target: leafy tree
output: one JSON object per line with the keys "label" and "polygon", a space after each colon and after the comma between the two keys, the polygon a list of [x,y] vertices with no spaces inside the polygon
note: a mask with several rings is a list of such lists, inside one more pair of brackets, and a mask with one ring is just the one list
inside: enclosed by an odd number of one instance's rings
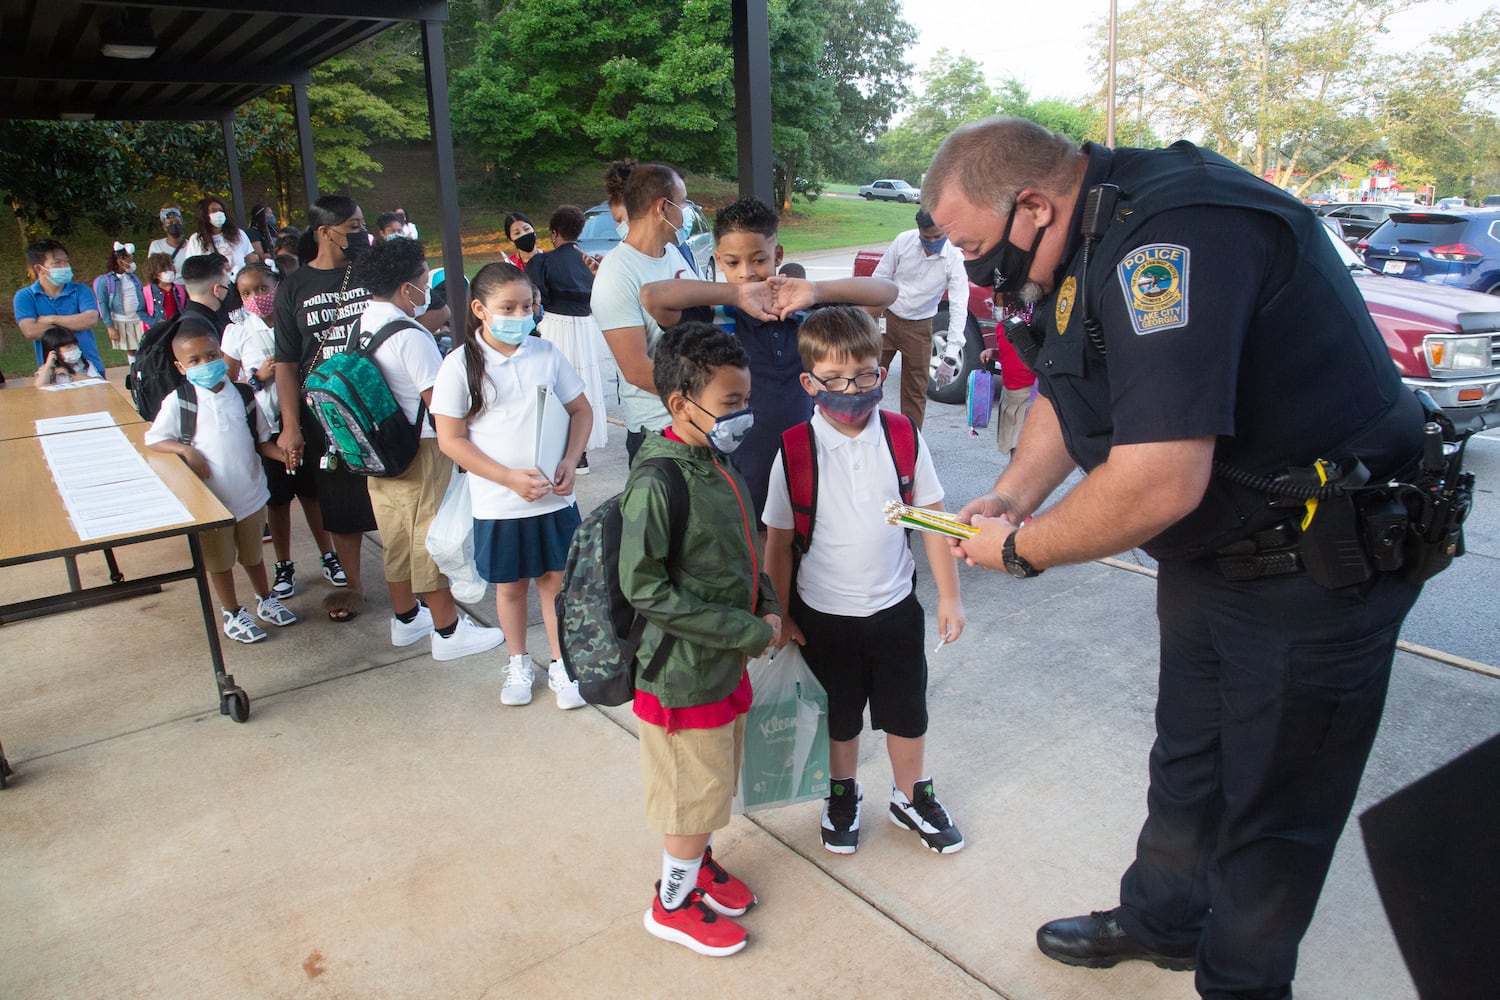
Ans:
{"label": "leafy tree", "polygon": [[1118,19],[1118,93],[1122,107],[1134,108],[1138,118],[1176,135],[1198,135],[1210,146],[1279,186],[1313,187],[1376,152],[1382,140],[1382,109],[1372,98],[1391,69],[1388,61],[1374,58],[1373,38],[1385,31],[1389,16],[1425,0],[1253,0],[1232,6],[1203,0],[1161,0],[1123,10]]}
{"label": "leafy tree", "polygon": [[894,115],[911,94],[905,82],[913,69],[904,54],[919,36],[915,27],[903,18],[901,0],[824,0],[819,6],[825,13],[823,52],[818,68],[819,76],[833,83],[838,109],[833,127],[819,138],[814,150],[815,172],[843,178],[859,177],[871,156],[875,140],[884,133]]}
{"label": "leafy tree", "polygon": [[1016,79],[1010,78],[1003,82],[998,91],[998,113],[1032,120],[1053,131],[1067,136],[1079,142],[1102,138],[1103,114],[1098,108],[1088,104],[1072,102],[1062,98],[1032,99],[1027,88]]}
{"label": "leafy tree", "polygon": [[926,169],[942,140],[957,126],[995,113],[999,102],[997,95],[987,82],[981,64],[966,54],[953,55],[946,49],[941,49],[932,58],[927,69],[921,74],[922,90],[904,121],[884,134],[878,141],[883,173],[893,177],[901,177],[915,184]]}

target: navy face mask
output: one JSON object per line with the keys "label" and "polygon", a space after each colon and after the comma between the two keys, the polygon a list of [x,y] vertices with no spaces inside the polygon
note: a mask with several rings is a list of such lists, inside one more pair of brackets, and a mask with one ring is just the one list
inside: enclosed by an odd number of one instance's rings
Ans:
{"label": "navy face mask", "polygon": [[834,392],[825,389],[818,392],[814,399],[817,406],[831,419],[847,424],[857,424],[869,416],[880,404],[883,393],[883,385],[877,385],[871,389],[856,393]]}

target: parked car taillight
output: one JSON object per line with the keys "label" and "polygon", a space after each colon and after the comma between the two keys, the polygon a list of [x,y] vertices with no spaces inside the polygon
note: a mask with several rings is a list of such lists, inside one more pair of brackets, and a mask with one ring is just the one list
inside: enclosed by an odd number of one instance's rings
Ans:
{"label": "parked car taillight", "polygon": [[1433,248],[1430,253],[1434,259],[1442,261],[1467,263],[1482,260],[1484,255],[1481,251],[1468,245],[1460,243],[1456,243]]}

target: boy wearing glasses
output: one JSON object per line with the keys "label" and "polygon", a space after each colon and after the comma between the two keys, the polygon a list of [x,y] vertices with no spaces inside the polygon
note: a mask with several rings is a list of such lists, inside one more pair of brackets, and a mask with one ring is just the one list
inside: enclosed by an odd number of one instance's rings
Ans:
{"label": "boy wearing glasses", "polygon": [[[800,327],[799,346],[805,369],[800,384],[816,405],[810,424],[816,472],[815,506],[807,550],[794,562],[795,523],[783,449],[772,467],[764,519],[767,529],[766,566],[784,611],[780,644],[793,639],[829,696],[830,789],[821,820],[822,844],[833,854],[853,854],[858,848],[862,794],[856,771],[864,710],[869,705],[872,727],[884,730],[894,779],[889,815],[895,825],[915,831],[928,849],[944,854],[960,851],[965,841],[936,797],[923,761],[927,723],[923,610],[913,590],[915,564],[904,530],[885,521],[883,506],[900,495],[899,475],[879,410],[885,373],[879,362],[883,345],[875,321],[861,309],[838,305],[812,313]],[[956,566],[944,537],[924,533],[922,538],[938,593],[937,626],[944,643],[956,641],[965,626]],[[941,511],[944,492],[920,433],[913,428],[917,448],[911,491],[913,505]],[[886,420],[908,420],[893,412]]]}

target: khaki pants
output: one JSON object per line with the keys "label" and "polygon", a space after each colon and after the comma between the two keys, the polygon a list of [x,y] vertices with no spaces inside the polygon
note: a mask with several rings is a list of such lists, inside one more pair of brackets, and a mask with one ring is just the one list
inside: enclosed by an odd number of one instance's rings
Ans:
{"label": "khaki pants", "polygon": [[900,411],[914,422],[919,431],[923,421],[932,354],[933,318],[918,320],[904,319],[887,310],[885,314],[886,323],[881,364],[888,367],[898,351],[902,359],[902,370],[900,382]]}

